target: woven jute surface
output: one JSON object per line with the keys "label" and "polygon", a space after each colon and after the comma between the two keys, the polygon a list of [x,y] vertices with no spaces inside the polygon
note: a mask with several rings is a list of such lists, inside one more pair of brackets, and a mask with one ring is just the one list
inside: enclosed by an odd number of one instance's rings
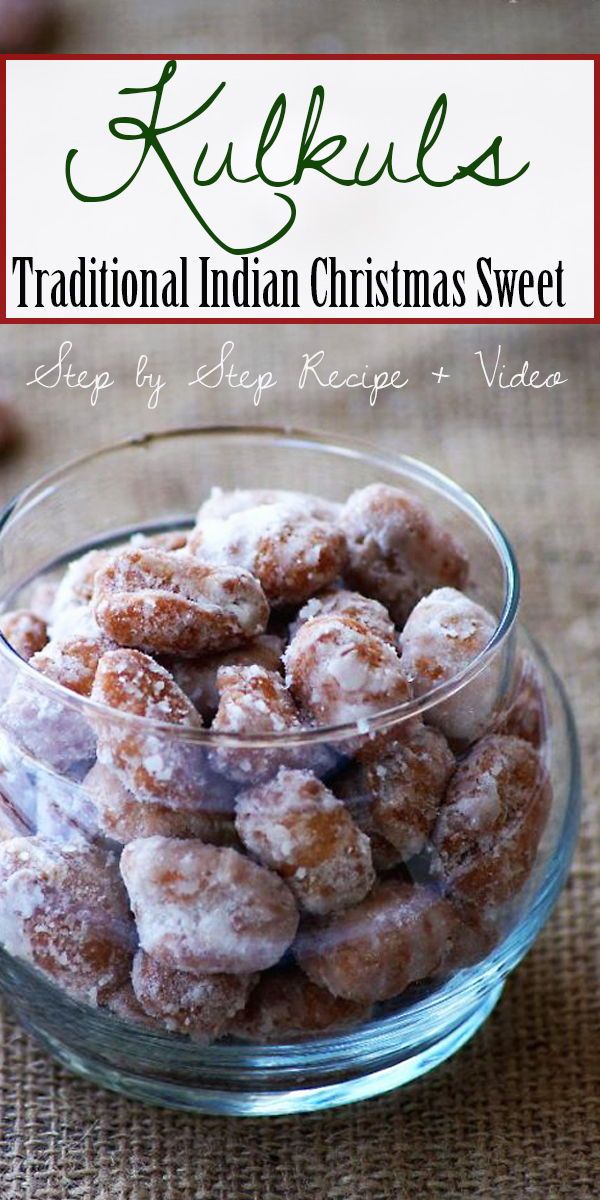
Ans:
{"label": "woven jute surface", "polygon": [[[447,471],[477,495],[509,532],[520,560],[524,590],[523,615],[566,681],[578,722],[584,754],[586,800],[574,870],[557,910],[528,957],[511,979],[493,1016],[470,1044],[435,1073],[385,1098],[315,1116],[238,1121],[157,1111],[104,1093],[66,1075],[2,1011],[0,1034],[0,1197],[4,1200],[378,1200],[591,1200],[600,1193],[600,699],[600,400],[597,394],[600,354],[597,330],[577,327],[245,328],[54,327],[7,329],[0,333],[0,376],[17,397],[26,434],[20,452],[0,466],[1,499],[61,460],[122,436],[176,424],[222,421],[277,422],[351,432],[385,448],[412,453]],[[218,50],[586,51],[599,32],[597,2],[422,0],[420,4],[292,3],[173,0],[171,4],[74,0],[65,6],[61,46],[69,51]],[[401,366],[411,378],[410,387],[370,409],[366,396],[296,390],[300,355],[323,347],[332,370]],[[224,337],[232,337],[240,367],[274,370],[282,384],[255,409],[250,397],[188,388],[198,364],[214,361]],[[38,363],[52,363],[62,339],[73,340],[73,358],[80,367],[111,370],[117,384],[92,408],[83,394],[24,387]],[[475,352],[481,349],[493,360],[501,342],[503,361],[562,371],[569,382],[555,391],[487,391]],[[168,380],[157,409],[149,412],[131,381],[141,352]],[[443,366],[451,378],[438,385],[430,373]]]}

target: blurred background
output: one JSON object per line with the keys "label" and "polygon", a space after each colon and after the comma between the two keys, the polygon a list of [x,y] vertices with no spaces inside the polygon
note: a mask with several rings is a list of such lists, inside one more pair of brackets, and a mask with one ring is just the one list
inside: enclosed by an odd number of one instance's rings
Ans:
{"label": "blurred background", "polygon": [[419,52],[588,53],[598,43],[598,0],[419,0],[410,4],[396,0],[374,0],[369,4],[354,0],[287,0],[164,0],[0,0],[0,50],[54,50],[67,53],[88,52],[205,52],[414,53]]}
{"label": "blurred background", "polygon": [[[231,326],[13,326],[0,329],[1,442],[0,501],[63,460],[121,437],[173,425],[218,422],[281,423],[351,433],[384,448],[420,456],[455,477],[490,509],[514,542],[523,575],[523,616],[564,677],[575,708],[585,756],[586,804],[576,867],[558,912],[507,990],[504,1001],[475,1042],[433,1076],[394,1096],[321,1117],[237,1124],[153,1112],[98,1093],[54,1067],[5,1016],[0,1053],[0,1193],[5,1200],[228,1200],[232,1197],[398,1200],[414,1196],[528,1200],[593,1200],[600,1166],[600,925],[596,919],[600,902],[600,536],[600,346],[597,328],[580,326]],[[0,49],[76,52],[581,52],[600,49],[598,0],[515,0],[323,1],[141,0],[0,0]],[[372,409],[365,394],[296,388],[302,353],[321,349],[330,370],[401,369],[411,382],[403,391],[381,396]],[[225,339],[234,340],[239,369],[274,372],[280,383],[254,408],[250,395],[188,387],[200,364],[215,362]],[[116,382],[93,406],[79,389],[26,387],[37,366],[55,362],[62,341],[72,341],[71,361],[78,370],[108,371]],[[559,370],[568,382],[556,390],[487,389],[476,352],[494,361],[500,344],[502,360],[518,371],[525,360],[544,374]],[[134,384],[136,363],[142,353],[167,382],[155,410]],[[449,378],[438,384],[432,372],[443,368]]]}

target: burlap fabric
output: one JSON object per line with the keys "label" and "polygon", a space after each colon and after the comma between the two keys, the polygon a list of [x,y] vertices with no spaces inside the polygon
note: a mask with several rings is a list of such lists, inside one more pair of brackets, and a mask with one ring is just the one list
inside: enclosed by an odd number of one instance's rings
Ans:
{"label": "burlap fabric", "polygon": [[[4,1014],[0,1047],[0,1197],[4,1200],[361,1200],[412,1200],[418,1196],[453,1200],[592,1200],[600,1189],[600,829],[599,800],[600,488],[599,483],[600,401],[596,393],[600,362],[598,332],[591,328],[285,328],[136,328],[23,327],[0,332],[0,374],[17,393],[26,433],[20,453],[0,466],[1,497],[67,457],[126,434],[186,422],[283,420],[333,431],[342,427],[373,442],[420,456],[456,477],[490,508],[514,539],[523,572],[523,617],[544,643],[571,692],[584,750],[586,789],[584,817],[576,862],[560,906],[530,955],[508,984],[499,1008],[473,1042],[437,1072],[391,1096],[327,1114],[265,1121],[200,1118],[152,1110],[98,1091],[59,1070]],[[373,5],[269,2],[198,4],[193,0],[147,5],[138,0],[93,4],[67,2],[61,46],[75,50],[223,49],[474,50],[584,51],[593,48],[598,31],[598,3],[448,1]],[[300,353],[324,347],[332,369],[402,365],[411,379],[410,387],[370,409],[365,396],[296,391]],[[187,386],[200,362],[211,362],[226,335],[234,338],[239,365],[272,370],[288,385],[267,394],[260,407],[225,391],[202,393]],[[66,336],[74,341],[74,358],[83,367],[111,370],[118,382],[92,409],[84,395],[24,388],[38,362],[51,363]],[[504,361],[563,371],[569,382],[554,392],[488,392],[474,353],[480,348],[493,357],[501,341]],[[150,413],[132,383],[135,362],[143,351],[169,380],[156,411]],[[451,380],[438,385],[430,373],[443,365]]]}

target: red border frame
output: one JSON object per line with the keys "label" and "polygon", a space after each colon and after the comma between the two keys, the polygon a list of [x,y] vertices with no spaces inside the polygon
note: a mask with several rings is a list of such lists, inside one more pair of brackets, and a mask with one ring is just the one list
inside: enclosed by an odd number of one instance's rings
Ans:
{"label": "red border frame", "polygon": [[[347,324],[438,325],[444,324],[501,325],[600,324],[600,54],[478,54],[474,53],[462,54],[255,54],[250,53],[210,54],[176,53],[100,54],[0,54],[0,163],[5,183],[0,188],[0,325],[43,324],[112,324],[135,325],[160,324],[240,324],[305,325]],[[7,114],[6,61],[33,60],[56,61],[93,61],[132,60],[165,61],[171,58],[183,61],[410,61],[585,61],[594,63],[594,249],[594,316],[577,318],[543,317],[483,318],[447,317],[428,318],[416,317],[285,317],[281,318],[228,316],[224,317],[66,317],[6,317],[7,198],[6,193],[6,120]]]}

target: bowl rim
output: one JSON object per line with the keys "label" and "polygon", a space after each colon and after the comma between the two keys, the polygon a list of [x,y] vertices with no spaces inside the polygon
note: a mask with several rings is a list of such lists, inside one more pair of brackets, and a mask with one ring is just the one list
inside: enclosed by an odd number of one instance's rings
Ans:
{"label": "bowl rim", "polygon": [[414,480],[442,495],[471,519],[488,538],[496,551],[502,567],[504,588],[503,605],[492,635],[484,648],[461,670],[423,695],[393,706],[368,717],[348,722],[304,728],[297,732],[280,731],[258,736],[238,735],[210,729],[178,726],[114,709],[77,694],[39,672],[23,659],[0,631],[0,656],[26,681],[35,682],[35,690],[97,721],[110,717],[115,726],[121,722],[146,734],[152,731],[189,744],[226,747],[263,748],[276,745],[301,746],[368,736],[421,714],[453,696],[479,675],[513,630],[520,603],[520,574],[514,550],[502,528],[477,499],[448,476],[413,456],[379,451],[377,446],[352,436],[281,425],[241,425],[237,423],[175,427],[132,436],[107,444],[74,458],[43,474],[15,495],[0,514],[0,549],[5,531],[13,519],[88,464],[129,449],[186,437],[227,438],[266,441],[298,450],[310,450],[361,461]]}

